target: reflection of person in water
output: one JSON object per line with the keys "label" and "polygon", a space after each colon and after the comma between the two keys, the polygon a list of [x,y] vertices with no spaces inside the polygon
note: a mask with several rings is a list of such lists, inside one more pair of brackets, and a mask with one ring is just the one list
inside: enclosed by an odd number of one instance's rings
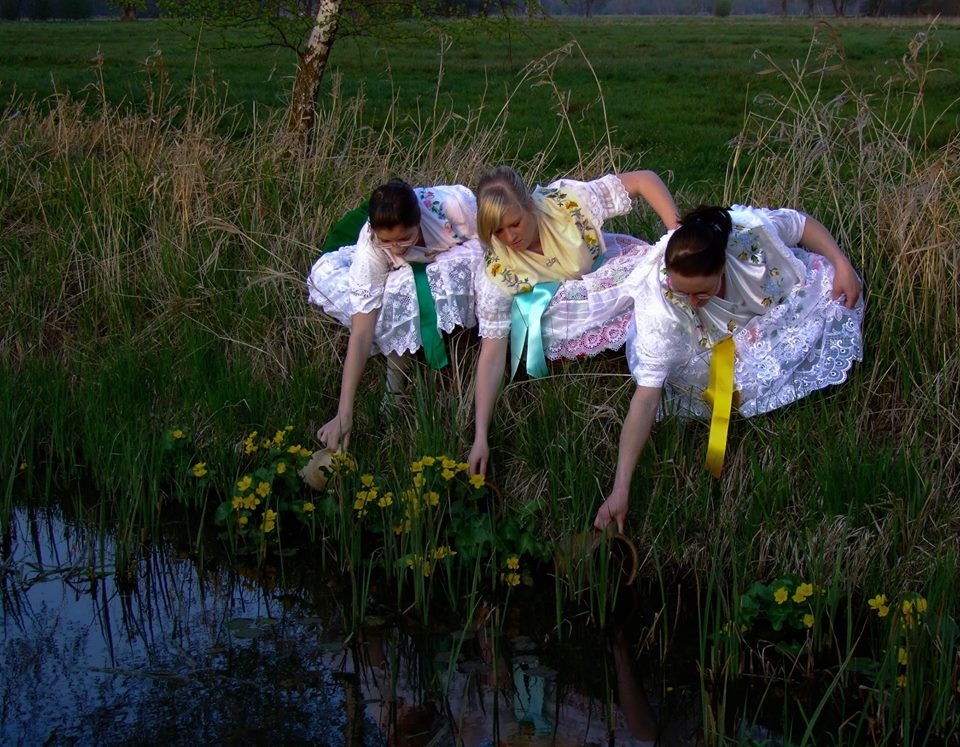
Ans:
{"label": "reflection of person in water", "polygon": [[[461,651],[459,660],[441,678],[445,691],[442,706],[426,692],[421,656],[403,646],[386,631],[365,631],[363,643],[339,654],[339,668],[350,671],[357,691],[350,699],[364,710],[353,715],[350,744],[364,744],[360,719],[376,724],[389,747],[413,747],[429,743],[445,731],[452,742],[462,747],[489,747],[521,739],[524,745],[596,747],[611,744],[626,747],[644,747],[656,743],[657,724],[623,630],[616,630],[607,638],[616,690],[610,698],[587,694],[577,687],[557,688],[558,673],[543,664],[531,642],[515,638],[509,658],[496,651],[490,631],[481,629]],[[614,710],[608,713],[606,702],[613,703]]]}

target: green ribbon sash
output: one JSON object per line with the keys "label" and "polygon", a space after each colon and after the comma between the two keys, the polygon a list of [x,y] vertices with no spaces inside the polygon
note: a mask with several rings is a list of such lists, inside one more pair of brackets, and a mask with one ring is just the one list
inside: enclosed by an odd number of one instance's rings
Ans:
{"label": "green ribbon sash", "polygon": [[[422,263],[410,263],[413,273],[418,303],[420,333],[426,362],[431,368],[438,369],[446,367],[449,363],[446,353],[443,338],[438,328],[436,310],[426,273],[426,265]],[[368,200],[342,216],[329,232],[320,252],[324,253],[357,243],[360,231],[368,216]]]}

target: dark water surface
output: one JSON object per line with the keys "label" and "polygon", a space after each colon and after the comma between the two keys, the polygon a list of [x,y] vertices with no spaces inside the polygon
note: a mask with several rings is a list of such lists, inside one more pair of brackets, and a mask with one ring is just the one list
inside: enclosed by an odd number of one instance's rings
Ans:
{"label": "dark water surface", "polygon": [[[605,670],[605,661],[627,653],[624,637],[607,638],[597,654],[584,651],[569,659],[575,671],[558,671],[557,655],[511,625],[508,631],[435,632],[427,636],[391,627],[369,627],[362,636],[345,635],[344,613],[329,585],[282,591],[275,578],[178,554],[170,547],[144,546],[128,578],[115,574],[113,542],[47,508],[15,511],[2,548],[0,629],[0,745],[206,744],[433,745],[555,744],[560,745],[646,745],[654,741],[634,736],[639,705],[646,707],[642,690],[620,690],[625,671],[638,688],[642,679],[633,669]],[[692,744],[693,729],[677,726],[672,737],[662,730],[660,744]],[[553,617],[552,610],[524,612],[530,622],[530,614]]]}

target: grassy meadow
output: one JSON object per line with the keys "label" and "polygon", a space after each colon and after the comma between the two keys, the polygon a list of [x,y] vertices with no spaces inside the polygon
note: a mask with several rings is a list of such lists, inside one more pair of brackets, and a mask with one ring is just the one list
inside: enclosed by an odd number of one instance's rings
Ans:
{"label": "grassy meadow", "polygon": [[[723,479],[715,481],[703,469],[707,427],[698,423],[662,422],[641,459],[627,530],[640,550],[640,582],[662,599],[649,615],[648,651],[667,669],[680,620],[699,620],[698,667],[708,743],[732,743],[722,693],[751,675],[793,692],[791,743],[822,744],[827,714],[839,714],[830,744],[956,744],[960,679],[960,446],[958,324],[960,297],[960,108],[960,26],[951,22],[819,22],[808,19],[643,18],[512,25],[508,33],[484,37],[452,25],[443,40],[403,26],[389,39],[345,39],[336,45],[309,152],[296,149],[282,127],[292,60],[272,49],[216,50],[165,23],[0,24],[0,410],[3,414],[1,525],[18,502],[55,503],[118,538],[128,552],[170,521],[187,525],[196,547],[222,530],[235,485],[257,469],[275,470],[282,445],[295,444],[299,460],[316,447],[312,434],[336,409],[345,331],[306,304],[304,278],[333,222],[378,183],[398,173],[414,183],[473,183],[485,164],[513,162],[532,182],[646,166],[663,174],[682,209],[705,200],[793,206],[815,214],[832,230],[864,276],[868,295],[865,359],[847,381],[764,417],[733,420]],[[509,535],[481,538],[469,520],[469,485],[458,483],[453,539],[484,541],[500,554],[490,581],[505,580],[504,556],[531,568],[546,561],[560,540],[585,529],[612,480],[619,428],[633,389],[622,355],[556,365],[547,380],[518,380],[504,390],[493,424],[491,481],[500,489]],[[324,504],[288,482],[283,504],[249,510],[262,548],[286,510],[355,574],[366,560],[351,533],[363,532],[369,474],[399,495],[424,455],[463,461],[472,440],[472,372],[477,346],[469,332],[451,340],[452,367],[439,373],[420,368],[417,393],[401,408],[382,414],[382,362],[369,365],[358,402],[351,458]],[[465,571],[422,536],[418,545],[375,555],[394,572],[431,552],[449,568],[434,590],[426,572],[409,582],[416,598],[474,599],[482,558],[464,552]],[[614,227],[653,239],[659,230],[651,214],[641,209]],[[388,545],[395,526],[384,518],[374,531]]]}

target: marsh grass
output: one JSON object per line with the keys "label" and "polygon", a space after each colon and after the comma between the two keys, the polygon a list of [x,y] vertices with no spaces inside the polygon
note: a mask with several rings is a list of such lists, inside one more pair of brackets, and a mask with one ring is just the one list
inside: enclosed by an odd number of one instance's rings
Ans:
{"label": "marsh grass", "polygon": [[[936,28],[914,37],[896,76],[868,91],[846,79],[841,48],[820,37],[797,67],[768,60],[778,93],[757,98],[736,141],[724,190],[728,201],[799,207],[823,219],[862,270],[868,291],[867,356],[844,386],[815,394],[775,414],[733,422],[724,477],[716,483],[702,471],[706,426],[666,419],[641,459],[629,527],[642,557],[641,583],[661,589],[647,644],[666,652],[681,618],[696,620],[707,741],[720,744],[763,712],[773,681],[789,692],[800,687],[811,668],[821,676],[803,714],[789,713],[797,743],[815,743],[829,711],[845,717],[837,744],[943,742],[957,733],[957,600],[960,358],[956,353],[960,219],[960,139],[925,137],[954,110],[926,112],[923,92],[936,71]],[[219,87],[199,81],[179,92],[158,72],[144,112],[111,105],[104,94],[97,109],[64,93],[42,103],[17,100],[4,112],[0,144],[2,407],[4,484],[3,522],[18,500],[69,494],[72,511],[118,541],[117,573],[137,562],[137,548],[179,507],[189,513],[194,552],[210,537],[214,505],[230,498],[245,434],[291,421],[302,444],[336,405],[345,331],[306,305],[303,280],[330,225],[380,182],[399,173],[413,183],[472,182],[482,166],[511,159],[509,107],[492,128],[478,109],[453,110],[437,99],[415,117],[390,108],[384,128],[369,126],[366,98],[343,95],[335,75],[307,153],[292,148],[278,114],[264,111],[240,132]],[[543,381],[517,380],[505,388],[495,420],[491,479],[502,495],[500,528],[474,538],[488,553],[440,558],[442,573],[410,574],[406,559],[426,556],[443,542],[439,523],[398,544],[385,523],[373,549],[353,510],[360,474],[371,473],[397,496],[407,485],[410,463],[428,454],[463,459],[471,439],[473,336],[463,332],[449,341],[452,369],[438,373],[419,368],[413,395],[387,416],[381,408],[383,364],[374,359],[362,383],[353,451],[360,473],[343,482],[329,512],[322,559],[349,576],[352,620],[363,623],[368,597],[384,576],[398,598],[428,614],[435,601],[476,610],[483,588],[504,604],[527,587],[505,582],[515,556],[524,568],[549,567],[552,547],[587,527],[612,475],[620,423],[634,388],[619,355],[556,365]],[[586,176],[635,165],[605,139],[589,145],[556,78],[558,55],[545,55],[521,73],[559,98],[550,126],[580,143],[578,172]],[[748,590],[789,576],[824,589],[811,600],[812,627],[771,630],[771,605],[741,630]],[[557,628],[571,598],[588,586],[587,609],[601,625],[607,618],[608,568],[595,578],[555,578]],[[171,465],[161,447],[162,434],[178,424],[193,434],[184,462]],[[767,677],[759,699],[739,709],[731,693],[754,670]],[[927,610],[908,630],[902,604],[923,597]],[[701,199],[701,190],[681,185],[673,191],[684,208]],[[650,216],[640,213],[624,228],[652,238]],[[550,152],[517,165],[535,181]],[[892,612],[882,617],[867,603],[883,594]],[[210,471],[203,485],[188,470],[202,460]]]}

